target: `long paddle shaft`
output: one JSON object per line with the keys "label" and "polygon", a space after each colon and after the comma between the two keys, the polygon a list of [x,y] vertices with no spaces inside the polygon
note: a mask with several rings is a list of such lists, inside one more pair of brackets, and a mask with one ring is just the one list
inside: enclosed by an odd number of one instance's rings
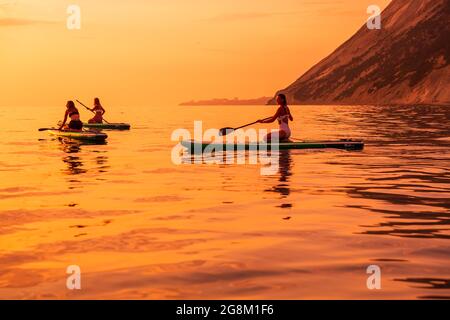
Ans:
{"label": "long paddle shaft", "polygon": [[[224,128],[220,129],[220,135],[222,136],[227,135],[232,132],[237,130],[240,129],[253,125],[259,123],[259,120],[236,128],[232,128],[228,127],[229,128]],[[270,118],[263,119],[263,121],[266,120],[270,119],[272,117],[268,117]]]}
{"label": "long paddle shaft", "polygon": [[[94,113],[96,113],[90,109],[84,104],[78,100],[76,100],[77,102],[88,110]],[[106,123],[110,124],[110,122],[109,122],[105,119],[103,117],[103,121],[107,122]]]}

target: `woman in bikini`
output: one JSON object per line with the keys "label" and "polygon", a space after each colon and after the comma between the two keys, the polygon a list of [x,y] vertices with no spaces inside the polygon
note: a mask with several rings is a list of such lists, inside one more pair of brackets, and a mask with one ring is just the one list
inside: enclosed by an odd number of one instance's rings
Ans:
{"label": "woman in bikini", "polygon": [[272,123],[278,120],[279,126],[279,132],[270,133],[266,136],[265,141],[269,142],[277,137],[274,136],[277,135],[280,142],[285,141],[289,139],[291,135],[291,131],[289,125],[289,121],[295,121],[291,114],[289,108],[287,104],[287,97],[283,94],[279,94],[276,100],[279,106],[276,113],[273,117],[263,120],[257,121],[260,123]]}
{"label": "woman in bikini", "polygon": [[96,114],[95,115],[92,119],[91,119],[87,122],[92,123],[103,123],[103,116],[106,112],[104,108],[102,106],[100,102],[99,98],[95,98],[94,101],[94,105],[92,109],[89,109]]}
{"label": "woman in bikini", "polygon": [[[66,109],[63,122],[62,123],[59,128],[59,130],[63,130],[81,131],[83,127],[83,124],[80,119],[80,114],[73,101],[68,101],[66,105]],[[66,127],[66,123],[69,118],[70,122]]]}

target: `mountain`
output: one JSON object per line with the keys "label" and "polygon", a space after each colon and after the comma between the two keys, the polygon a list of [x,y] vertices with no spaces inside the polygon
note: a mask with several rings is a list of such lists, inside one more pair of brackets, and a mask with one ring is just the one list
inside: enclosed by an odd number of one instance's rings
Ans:
{"label": "mountain", "polygon": [[[357,33],[326,58],[312,68],[287,88],[278,92],[287,94],[290,104],[372,104],[377,105],[400,104],[437,104],[450,105],[450,0],[393,0],[381,14],[382,28],[378,30],[369,30],[365,24]],[[268,103],[275,103],[274,98]]]}
{"label": "mountain", "polygon": [[180,106],[204,106],[223,105],[221,106],[230,105],[266,105],[267,103],[271,98],[272,97],[259,97],[261,98],[251,99],[238,99],[240,98],[228,99],[224,98],[222,99],[202,100],[196,101],[194,100],[186,102],[180,103]]}

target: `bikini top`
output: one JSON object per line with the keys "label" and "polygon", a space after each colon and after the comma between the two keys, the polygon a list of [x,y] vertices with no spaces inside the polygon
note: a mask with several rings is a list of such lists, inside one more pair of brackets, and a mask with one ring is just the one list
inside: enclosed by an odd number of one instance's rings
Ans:
{"label": "bikini top", "polygon": [[94,108],[93,108],[95,113],[97,114],[101,114],[103,112],[102,107],[99,106],[95,106],[94,104]]}
{"label": "bikini top", "polygon": [[75,115],[79,115],[79,111],[77,109],[73,110],[73,111],[69,113],[69,117],[71,117]]}
{"label": "bikini top", "polygon": [[286,108],[288,107],[284,107],[284,109],[287,113],[283,115],[278,116],[278,118],[277,119],[280,124],[284,122],[284,123],[288,123],[290,114],[289,113],[288,109]]}

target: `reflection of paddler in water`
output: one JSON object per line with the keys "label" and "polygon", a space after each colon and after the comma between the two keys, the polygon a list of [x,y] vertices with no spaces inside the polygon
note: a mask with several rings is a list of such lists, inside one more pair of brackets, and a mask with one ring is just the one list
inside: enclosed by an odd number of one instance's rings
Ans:
{"label": "reflection of paddler in water", "polygon": [[278,180],[280,183],[273,187],[270,191],[280,193],[281,196],[285,198],[285,197],[289,196],[290,192],[289,180],[292,173],[291,171],[292,167],[292,163],[291,150],[279,150],[279,178]]}
{"label": "reflection of paddler in water", "polygon": [[292,166],[291,165],[292,163],[291,150],[280,150],[279,163],[279,167],[280,177],[279,181],[282,182],[289,182],[289,178],[292,174],[291,170]]}
{"label": "reflection of paddler in water", "polygon": [[87,172],[83,167],[84,165],[82,160],[79,156],[75,155],[81,151],[81,143],[68,139],[60,138],[60,148],[66,155],[62,159],[63,162],[67,164],[67,170],[63,170],[66,174],[71,175],[76,175],[81,174]]}
{"label": "reflection of paddler in water", "polygon": [[[70,139],[59,138],[61,143],[60,148],[67,155],[62,158],[62,161],[68,165],[68,169],[63,171],[69,175],[74,175],[83,174],[89,171],[84,168],[85,164],[81,158],[75,154],[82,152],[82,145],[92,145],[92,143],[83,143],[79,141],[74,141]],[[96,169],[98,173],[103,173],[108,171],[109,167],[107,164],[108,162],[108,157],[104,155],[100,155],[95,158],[95,163],[98,165]]]}
{"label": "reflection of paddler in water", "polygon": [[77,142],[68,138],[66,138],[61,137],[57,139],[61,142],[60,149],[65,153],[71,154],[72,153],[76,153],[80,152],[81,148],[81,143]]}
{"label": "reflection of paddler in water", "polygon": [[62,143],[61,148],[67,155],[62,158],[62,161],[67,164],[67,170],[63,170],[66,174],[71,175],[75,175],[82,174],[87,172],[87,170],[83,168],[84,164],[80,156],[75,155],[80,152],[80,146],[75,144],[70,144]]}

